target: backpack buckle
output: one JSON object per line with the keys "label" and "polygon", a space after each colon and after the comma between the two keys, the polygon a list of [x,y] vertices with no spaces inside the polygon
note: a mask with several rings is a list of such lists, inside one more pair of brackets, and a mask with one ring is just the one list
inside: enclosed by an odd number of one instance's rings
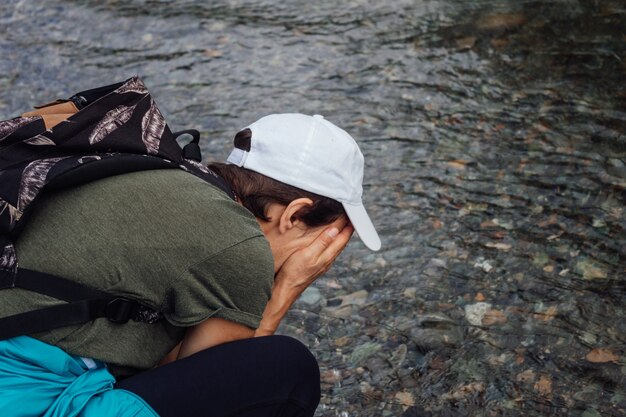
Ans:
{"label": "backpack buckle", "polygon": [[184,159],[189,159],[197,162],[201,162],[202,158],[201,151],[199,146],[200,134],[198,130],[193,129],[189,129],[172,133],[177,140],[181,136],[185,134],[192,136],[191,142],[187,143],[182,149],[182,155]]}
{"label": "backpack buckle", "polygon": [[121,324],[127,323],[137,312],[139,307],[139,303],[135,301],[119,297],[108,302],[104,309],[104,315],[110,322]]}

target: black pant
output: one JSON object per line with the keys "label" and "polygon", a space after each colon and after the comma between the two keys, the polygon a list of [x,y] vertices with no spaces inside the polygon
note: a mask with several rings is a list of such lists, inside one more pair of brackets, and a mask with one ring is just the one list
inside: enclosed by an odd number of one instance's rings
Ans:
{"label": "black pant", "polygon": [[130,391],[142,397],[162,417],[223,417],[227,416],[248,417],[273,416],[313,416],[320,398],[320,388],[319,369],[315,358],[303,344],[292,338],[284,336],[270,336],[242,340],[221,345],[202,351],[184,359],[139,374],[118,382],[115,387]]}

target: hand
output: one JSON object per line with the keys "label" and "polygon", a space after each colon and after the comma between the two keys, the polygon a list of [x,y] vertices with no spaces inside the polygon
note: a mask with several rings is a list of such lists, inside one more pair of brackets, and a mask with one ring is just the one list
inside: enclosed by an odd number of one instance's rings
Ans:
{"label": "hand", "polygon": [[345,248],[355,230],[345,217],[336,221],[320,233],[310,245],[295,252],[286,260],[276,275],[271,297],[265,309],[260,324],[254,336],[263,336],[273,334],[291,306],[304,290],[313,282],[327,271],[337,257]]}
{"label": "hand", "polygon": [[274,286],[284,286],[293,291],[297,291],[297,296],[320,276],[327,272],[339,254],[343,251],[355,230],[345,217],[341,217],[326,228],[320,233],[310,245],[293,253],[284,263],[275,276]]}

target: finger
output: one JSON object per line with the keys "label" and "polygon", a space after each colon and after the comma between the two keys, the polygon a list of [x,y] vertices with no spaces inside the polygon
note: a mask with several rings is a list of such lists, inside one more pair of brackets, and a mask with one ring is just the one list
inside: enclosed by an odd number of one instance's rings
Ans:
{"label": "finger", "polygon": [[348,219],[347,216],[343,215],[341,216],[330,224],[331,227],[336,227],[339,229],[337,230],[341,230],[350,223]]}
{"label": "finger", "polygon": [[325,229],[309,246],[307,249],[307,251],[313,254],[320,254],[324,252],[328,247],[330,247],[338,235],[341,233],[339,228],[334,226]]}
{"label": "finger", "polygon": [[315,259],[317,263],[325,264],[333,261],[347,244],[354,230],[352,226],[344,215],[343,217],[330,224],[332,226],[324,229],[316,239],[304,250],[311,259]]}
{"label": "finger", "polygon": [[326,251],[332,252],[336,252],[338,254],[344,249],[350,240],[354,232],[354,228],[351,224],[347,224],[335,238],[331,244]]}
{"label": "finger", "polygon": [[312,241],[310,245],[302,251],[307,254],[307,257],[315,263],[320,264],[320,256],[332,245],[335,240],[341,233],[342,229],[341,230],[335,226],[325,228],[313,241]]}
{"label": "finger", "polygon": [[330,265],[345,248],[354,232],[354,229],[352,225],[348,225],[342,229],[320,255],[319,260],[324,263]]}

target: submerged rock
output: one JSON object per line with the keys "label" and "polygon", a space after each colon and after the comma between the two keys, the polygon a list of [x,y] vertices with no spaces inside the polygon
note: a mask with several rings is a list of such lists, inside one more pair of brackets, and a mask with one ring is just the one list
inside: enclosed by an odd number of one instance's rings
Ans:
{"label": "submerged rock", "polygon": [[370,357],[374,355],[381,350],[382,346],[380,344],[373,342],[368,342],[363,344],[356,346],[352,352],[349,358],[350,362],[356,365],[360,364],[364,364],[366,360]]}
{"label": "submerged rock", "polygon": [[521,14],[508,14],[504,13],[502,14],[496,14],[481,16],[476,23],[477,28],[487,31],[491,31],[515,28],[526,23],[527,19],[525,15]]}
{"label": "submerged rock", "polygon": [[309,305],[316,305],[322,300],[322,296],[320,290],[312,286],[306,288],[300,297],[299,301]]}
{"label": "submerged rock", "polygon": [[463,337],[459,324],[443,313],[435,313],[428,315],[417,317],[415,326],[410,333],[412,340],[421,352],[426,352],[444,347],[455,347],[461,344]]}
{"label": "submerged rock", "polygon": [[464,309],[465,311],[465,317],[468,322],[472,325],[477,326],[481,326],[483,319],[492,306],[490,303],[484,302],[478,302],[478,303],[466,305]]}

